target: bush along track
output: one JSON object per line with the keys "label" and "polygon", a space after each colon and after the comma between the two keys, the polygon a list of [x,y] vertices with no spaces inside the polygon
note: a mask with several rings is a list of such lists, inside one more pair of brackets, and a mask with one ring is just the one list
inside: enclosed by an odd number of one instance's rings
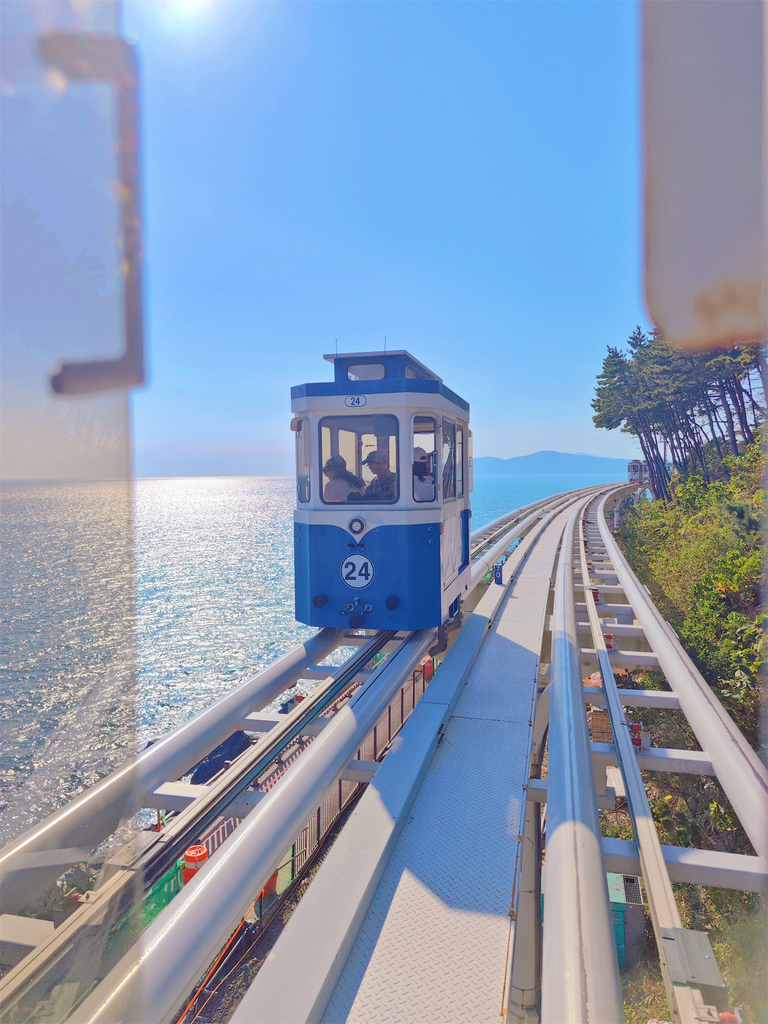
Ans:
{"label": "bush along track", "polygon": [[617,536],[639,577],[648,587],[714,691],[755,748],[760,750],[760,698],[766,663],[765,616],[760,600],[765,579],[764,548],[761,529],[765,510],[764,482],[765,456],[759,440],[746,448],[744,455],[723,459],[723,479],[706,484],[697,476],[674,480],[670,501],[642,501],[628,510]]}

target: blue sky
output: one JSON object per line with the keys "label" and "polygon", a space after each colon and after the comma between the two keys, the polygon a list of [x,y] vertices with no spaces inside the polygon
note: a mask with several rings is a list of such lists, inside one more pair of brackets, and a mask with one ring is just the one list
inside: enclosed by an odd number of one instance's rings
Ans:
{"label": "blue sky", "polygon": [[324,352],[381,349],[407,348],[470,402],[476,454],[509,457],[547,448],[625,457],[636,454],[631,438],[592,427],[590,401],[607,344],[622,344],[637,323],[649,326],[641,292],[639,10],[635,2],[253,2],[245,0],[124,0],[124,29],[138,44],[142,67],[149,386],[134,397],[135,462],[137,475],[290,473],[290,385],[330,377]]}

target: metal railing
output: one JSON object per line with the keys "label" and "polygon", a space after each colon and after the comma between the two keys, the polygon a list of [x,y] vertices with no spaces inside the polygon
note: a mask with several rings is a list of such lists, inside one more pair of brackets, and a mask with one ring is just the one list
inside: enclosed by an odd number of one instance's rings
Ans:
{"label": "metal railing", "polygon": [[[17,901],[58,876],[70,862],[87,857],[88,849],[73,849],[75,841],[81,847],[93,846],[109,834],[120,821],[143,805],[148,793],[169,779],[178,778],[230,734],[234,723],[270,701],[295,682],[307,668],[323,660],[333,649],[344,644],[344,630],[322,630],[308,641],[241,686],[181,728],[155,744],[124,768],[107,778],[2,851],[0,859],[11,870],[6,878]],[[534,526],[542,509],[571,500],[573,496],[558,495],[516,510],[472,535],[473,549],[493,544],[483,557],[483,571],[516,538]],[[379,757],[407,716],[408,695],[402,687],[397,701],[388,705],[363,742],[357,757],[372,761]],[[244,819],[231,819],[229,823],[212,818],[208,830],[215,847],[222,846],[220,856],[237,840],[237,834],[266,810],[266,798]],[[327,815],[321,811],[321,838],[327,830],[337,797],[329,796]],[[49,850],[52,856],[44,869],[35,854]],[[314,741],[291,770],[291,775],[300,768],[310,750],[317,745]],[[296,834],[313,827],[316,810],[310,815],[313,825],[297,823]],[[483,573],[473,571],[472,588],[478,583]],[[179,818],[196,819],[191,807]],[[340,783],[344,788],[357,789],[357,784]],[[209,956],[216,952],[215,943],[210,942]],[[177,831],[181,821],[177,817],[172,831]],[[417,696],[412,686],[411,707]],[[284,792],[286,779],[281,781],[280,792]],[[288,843],[287,839],[278,856],[283,854]],[[425,646],[431,644],[431,630]],[[179,894],[183,903],[187,892]],[[332,732],[330,724],[323,734]]]}
{"label": "metal railing", "polygon": [[[166,780],[179,778],[232,733],[232,724],[257,707],[263,707],[280,694],[300,676],[303,669],[322,660],[343,642],[344,630],[327,629],[321,631],[222,698],[209,708],[135,757],[123,768],[111,774],[60,810],[55,812],[0,850],[0,908],[5,912],[14,913],[72,864],[87,859],[93,849],[143,806],[148,793]],[[59,852],[59,856],[46,859],[40,855],[47,851]]]}
{"label": "metal railing", "polygon": [[600,533],[623,590],[670,686],[680,701],[680,705],[700,745],[712,762],[719,782],[732,805],[757,854],[768,861],[768,771],[725,710],[680,643],[671,626],[664,620],[629,566],[609,530],[605,518],[603,501],[597,510]]}
{"label": "metal railing", "polygon": [[[268,894],[264,888],[248,917],[250,946],[254,946],[285,898],[290,897],[306,869],[310,866],[343,814],[365,787],[364,783],[350,781],[340,778],[327,792],[292,844],[289,855],[281,867],[287,869],[285,878],[280,876],[280,867],[273,875],[275,892]],[[408,678],[357,751],[357,760],[368,762],[382,758],[426,690],[429,683],[421,666]],[[204,1004],[208,1014],[215,1013],[218,1001],[228,998],[226,990],[220,990],[233,969],[230,964],[234,963],[237,970],[248,963],[249,948],[244,953],[238,945],[233,945],[212,976],[196,995],[185,1020],[193,1020]]]}
{"label": "metal railing", "polygon": [[221,949],[282,858],[293,837],[301,831],[349,760],[399,691],[405,676],[411,672],[433,642],[434,630],[413,633],[370,678],[330,722],[279,786],[266,795],[223,847],[215,860],[206,866],[146,930],[137,949],[119,964],[70,1019],[80,1022],[141,1021],[145,1024],[167,1020],[179,1003],[180,993],[191,990],[210,960],[212,950]]}
{"label": "metal railing", "polygon": [[578,506],[567,522],[560,550],[556,577],[552,626],[552,652],[549,717],[547,788],[546,887],[544,914],[542,966],[542,1024],[591,1024],[623,1021],[623,1008],[609,898],[603,861],[601,832],[594,787],[577,638],[573,589],[574,534],[580,511]]}
{"label": "metal railing", "polygon": [[[701,993],[674,979],[667,961],[663,937],[665,932],[682,929],[682,923],[647,796],[610,659],[591,586],[583,532],[579,547],[579,559],[584,595],[594,648],[596,652],[614,741],[625,787],[628,805],[637,841],[641,869],[648,897],[649,909],[659,951],[661,971],[673,1016],[683,1024],[695,1024],[704,1005]],[[600,501],[599,509],[604,509],[607,496]],[[581,520],[584,527],[585,513]]]}

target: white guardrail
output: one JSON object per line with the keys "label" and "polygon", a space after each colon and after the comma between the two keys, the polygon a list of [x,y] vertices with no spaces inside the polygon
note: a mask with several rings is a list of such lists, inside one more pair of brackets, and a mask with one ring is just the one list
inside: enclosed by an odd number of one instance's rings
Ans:
{"label": "white guardrail", "polygon": [[556,577],[552,626],[552,652],[549,715],[547,790],[546,886],[542,960],[542,1024],[586,1024],[590,1022],[617,1022],[623,1020],[623,1007],[610,905],[602,851],[602,839],[594,786],[576,627],[573,582],[574,535],[583,501],[570,517],[562,540]]}
{"label": "white guardrail", "polygon": [[680,643],[673,629],[662,617],[624,558],[606,523],[603,500],[598,511],[598,519],[602,538],[622,588],[670,686],[679,699],[681,707],[701,747],[711,761],[719,782],[724,790],[757,854],[768,861],[768,771],[722,706]]}

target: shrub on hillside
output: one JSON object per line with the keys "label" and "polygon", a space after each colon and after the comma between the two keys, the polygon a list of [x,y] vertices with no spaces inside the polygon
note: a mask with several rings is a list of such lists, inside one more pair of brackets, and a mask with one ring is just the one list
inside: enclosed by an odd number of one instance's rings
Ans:
{"label": "shrub on hillside", "polygon": [[765,616],[761,611],[761,593],[765,576],[761,527],[765,509],[763,482],[765,455],[758,441],[739,456],[723,460],[728,479],[705,484],[699,476],[675,482],[670,502],[643,501],[628,511],[619,536],[635,568],[678,631],[680,637],[731,715],[756,746],[758,741],[760,682],[766,661]]}

